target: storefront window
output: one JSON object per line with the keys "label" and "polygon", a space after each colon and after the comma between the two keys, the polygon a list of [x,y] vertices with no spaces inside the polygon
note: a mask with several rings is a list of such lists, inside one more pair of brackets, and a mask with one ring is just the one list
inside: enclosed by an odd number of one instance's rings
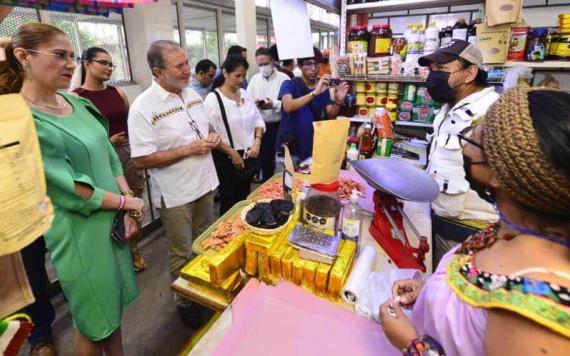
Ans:
{"label": "storefront window", "polygon": [[312,32],[312,38],[313,46],[320,48],[320,33],[318,32]]}
{"label": "storefront window", "polygon": [[264,19],[257,18],[256,25],[257,23],[257,35],[256,48],[269,46],[268,45],[267,41],[268,33],[268,20]]}
{"label": "storefront window", "polygon": [[215,11],[187,6],[184,6],[183,15],[183,21],[186,39],[186,46],[191,66],[194,67],[198,61],[206,58],[212,60],[214,63],[219,64],[219,57],[217,41],[217,24]]}

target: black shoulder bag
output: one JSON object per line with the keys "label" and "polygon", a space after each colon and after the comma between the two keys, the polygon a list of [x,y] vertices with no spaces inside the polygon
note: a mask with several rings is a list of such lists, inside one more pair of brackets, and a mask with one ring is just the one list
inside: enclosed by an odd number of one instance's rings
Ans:
{"label": "black shoulder bag", "polygon": [[[250,158],[244,159],[244,169],[235,169],[236,178],[240,179],[242,181],[251,181],[256,174],[261,170],[261,163],[259,157],[255,158]],[[235,149],[234,144],[225,109],[221,96],[217,90],[213,90],[213,92],[216,96],[218,101],[222,118],[224,125],[229,141],[231,148]],[[243,157],[243,151],[238,150],[237,152]],[[234,166],[231,163],[230,166]]]}

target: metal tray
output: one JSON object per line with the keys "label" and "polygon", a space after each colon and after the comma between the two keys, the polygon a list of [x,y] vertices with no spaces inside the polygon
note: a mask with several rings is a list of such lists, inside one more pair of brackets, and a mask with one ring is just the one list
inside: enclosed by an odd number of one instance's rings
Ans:
{"label": "metal tray", "polygon": [[200,243],[210,236],[220,223],[232,218],[239,217],[243,208],[251,204],[251,201],[245,200],[237,203],[197,238],[193,240],[192,247],[192,251],[199,255],[203,255],[207,257],[213,257],[217,255],[233,244],[237,240],[235,240],[223,249],[218,251],[212,249],[204,250]]}

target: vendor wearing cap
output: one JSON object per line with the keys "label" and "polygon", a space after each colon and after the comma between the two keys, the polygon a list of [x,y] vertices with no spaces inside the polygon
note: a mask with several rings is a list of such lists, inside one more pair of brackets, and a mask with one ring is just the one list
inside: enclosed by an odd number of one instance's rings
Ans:
{"label": "vendor wearing cap", "polygon": [[440,195],[432,205],[434,219],[433,226],[434,235],[433,246],[433,254],[434,268],[445,253],[479,230],[497,221],[498,217],[492,204],[494,199],[490,194],[483,194],[484,200],[477,193],[479,187],[470,186],[466,177],[466,166],[484,163],[482,162],[471,162],[462,155],[462,149],[458,135],[479,123],[489,108],[499,97],[494,88],[487,85],[487,74],[482,68],[482,56],[480,51],[466,41],[454,40],[436,51],[419,59],[419,65],[431,68],[427,81],[427,89],[432,98],[443,105],[434,121],[434,133],[427,138],[431,141],[428,170],[439,185]]}

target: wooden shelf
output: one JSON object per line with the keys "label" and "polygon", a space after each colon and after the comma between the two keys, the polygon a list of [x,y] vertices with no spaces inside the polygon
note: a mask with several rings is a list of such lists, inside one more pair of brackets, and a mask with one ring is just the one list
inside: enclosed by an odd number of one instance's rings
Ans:
{"label": "wooden shelf", "polygon": [[424,78],[420,76],[412,76],[390,75],[356,75],[350,74],[352,75],[340,75],[341,79],[349,81],[362,81],[385,82],[389,82],[412,83],[420,83],[425,82]]}
{"label": "wooden shelf", "polygon": [[551,70],[555,70],[570,69],[570,61],[551,61],[535,62],[513,61],[508,61],[503,65],[497,65],[495,66],[513,67],[520,64],[533,69]]}
{"label": "wooden shelf", "polygon": [[347,11],[362,12],[371,12],[390,11],[414,9],[423,8],[443,6],[450,6],[482,3],[484,1],[478,0],[389,0],[385,1],[379,1],[360,4],[347,5],[346,9]]}

